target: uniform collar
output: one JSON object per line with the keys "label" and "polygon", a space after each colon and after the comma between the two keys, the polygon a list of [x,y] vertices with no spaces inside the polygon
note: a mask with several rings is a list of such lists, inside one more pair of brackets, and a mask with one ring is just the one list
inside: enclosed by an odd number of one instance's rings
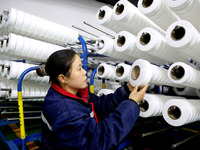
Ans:
{"label": "uniform collar", "polygon": [[88,88],[87,87],[78,91],[78,95],[80,95],[80,97],[71,93],[70,93],[63,89],[61,87],[54,83],[51,84],[51,85],[53,89],[63,95],[68,96],[74,98],[83,100],[85,103],[88,103]]}

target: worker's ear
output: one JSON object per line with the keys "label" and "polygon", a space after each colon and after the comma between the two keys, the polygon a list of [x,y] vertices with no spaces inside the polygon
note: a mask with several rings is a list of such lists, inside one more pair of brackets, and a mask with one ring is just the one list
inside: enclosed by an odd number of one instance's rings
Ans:
{"label": "worker's ear", "polygon": [[61,73],[58,77],[58,80],[59,82],[65,84],[63,83],[67,83],[67,77],[62,74]]}

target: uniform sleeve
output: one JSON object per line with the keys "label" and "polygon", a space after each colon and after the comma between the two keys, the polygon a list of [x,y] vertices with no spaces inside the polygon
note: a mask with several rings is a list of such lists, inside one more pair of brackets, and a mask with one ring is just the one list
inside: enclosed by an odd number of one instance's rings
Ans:
{"label": "uniform sleeve", "polygon": [[130,92],[127,85],[126,84],[116,90],[113,94],[103,95],[99,97],[93,94],[90,94],[90,102],[94,103],[94,107],[98,120],[100,120],[106,117],[112,112],[113,112],[116,107],[118,107],[121,102],[128,99]]}
{"label": "uniform sleeve", "polygon": [[52,125],[53,132],[57,137],[57,141],[59,149],[63,149],[92,150],[108,150],[118,145],[126,136],[130,131],[139,115],[139,108],[135,102],[131,100],[126,100],[121,103],[118,107],[103,120],[102,120],[97,123],[95,119],[89,116],[86,112],[79,110],[74,109],[66,112],[59,116],[56,120]]}

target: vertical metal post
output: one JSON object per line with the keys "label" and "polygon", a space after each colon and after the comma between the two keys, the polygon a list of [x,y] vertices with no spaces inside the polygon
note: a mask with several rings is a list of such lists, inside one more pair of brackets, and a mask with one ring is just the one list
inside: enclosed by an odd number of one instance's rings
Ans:
{"label": "vertical metal post", "polygon": [[20,76],[18,82],[18,103],[19,111],[20,125],[20,129],[22,144],[22,150],[25,150],[26,148],[25,137],[26,139],[25,131],[24,116],[23,110],[23,106],[22,91],[22,82],[25,75],[29,72],[33,70],[37,70],[35,69],[40,68],[40,66],[34,66],[36,67],[32,67],[25,70]]}
{"label": "vertical metal post", "polygon": [[97,71],[97,68],[95,68],[92,73],[91,75],[90,82],[90,92],[93,93],[94,93],[94,78]]}
{"label": "vertical metal post", "polygon": [[87,73],[87,69],[88,60],[87,59],[88,55],[86,43],[82,37],[80,35],[78,38],[82,45],[83,51],[83,69],[85,69]]}

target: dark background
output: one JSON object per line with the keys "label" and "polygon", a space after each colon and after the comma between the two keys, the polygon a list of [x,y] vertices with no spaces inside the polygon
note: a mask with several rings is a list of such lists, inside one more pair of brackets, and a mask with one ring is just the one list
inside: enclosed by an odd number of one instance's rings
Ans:
{"label": "dark background", "polygon": [[[120,0],[95,0],[101,2],[102,2],[106,4],[109,4],[113,6]],[[138,0],[128,0],[129,2],[133,4],[137,7]]]}

